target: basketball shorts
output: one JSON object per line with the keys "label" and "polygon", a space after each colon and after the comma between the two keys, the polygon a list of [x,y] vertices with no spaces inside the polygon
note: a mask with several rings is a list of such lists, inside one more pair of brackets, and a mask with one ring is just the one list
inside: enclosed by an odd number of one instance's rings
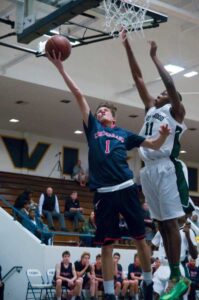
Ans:
{"label": "basketball shorts", "polygon": [[119,213],[123,216],[127,224],[129,231],[131,237],[137,240],[143,239],[145,235],[145,231],[144,222],[136,185],[132,185],[124,189],[112,192],[102,193],[96,192],[93,199],[94,204],[95,220],[97,229],[96,230],[95,243],[103,245],[110,244],[117,240],[121,238],[121,234],[119,226]]}
{"label": "basketball shorts", "polygon": [[152,218],[161,221],[167,220],[180,217],[184,215],[187,209],[189,209],[189,197],[188,182],[187,169],[184,163],[178,160],[173,161],[168,158],[159,159],[145,163],[145,167],[141,169],[140,174],[141,183],[144,195],[147,203],[148,203],[151,215]]}

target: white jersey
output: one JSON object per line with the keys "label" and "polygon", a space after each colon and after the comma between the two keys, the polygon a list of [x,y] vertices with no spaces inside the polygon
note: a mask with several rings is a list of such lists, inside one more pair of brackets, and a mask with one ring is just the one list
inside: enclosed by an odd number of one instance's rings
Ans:
{"label": "white jersey", "polygon": [[171,104],[167,104],[160,108],[153,107],[149,109],[145,117],[145,121],[143,126],[139,134],[147,138],[157,138],[159,135],[159,130],[161,125],[167,124],[171,131],[171,134],[167,138],[165,142],[159,150],[153,150],[148,148],[140,147],[139,152],[142,160],[145,161],[158,159],[168,157],[176,158],[179,154],[180,148],[179,140],[182,134],[186,129],[185,123],[179,123],[172,117],[171,112]]}

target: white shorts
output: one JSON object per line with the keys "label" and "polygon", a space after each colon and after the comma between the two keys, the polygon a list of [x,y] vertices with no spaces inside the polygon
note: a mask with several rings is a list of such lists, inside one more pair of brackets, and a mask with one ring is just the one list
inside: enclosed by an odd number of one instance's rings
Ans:
{"label": "white shorts", "polygon": [[[168,282],[170,275],[170,269],[168,265],[164,265],[166,266],[160,266],[154,274],[153,277],[153,288],[154,292],[161,296],[165,291],[167,287]],[[182,265],[180,265],[180,269],[182,276],[185,276],[185,271]],[[183,298],[183,300],[187,299],[187,294],[185,294]]]}
{"label": "white shorts", "polygon": [[[180,189],[179,187],[179,183],[177,184],[176,168],[173,162],[168,158],[159,159],[145,163],[145,167],[141,169],[140,174],[141,183],[146,202],[148,203],[151,215],[152,218],[161,221],[177,218],[182,216],[185,214],[182,205],[182,193],[184,193],[187,198],[188,192],[187,175],[183,169],[185,165],[180,162],[181,172],[180,176],[182,179],[180,183]],[[178,191],[181,190],[181,192]]]}

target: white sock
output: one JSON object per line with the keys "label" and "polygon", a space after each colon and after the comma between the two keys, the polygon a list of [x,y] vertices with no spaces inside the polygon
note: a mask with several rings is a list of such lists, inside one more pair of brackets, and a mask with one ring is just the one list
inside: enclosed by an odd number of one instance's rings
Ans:
{"label": "white sock", "polygon": [[72,300],[75,300],[76,296],[74,296],[70,299]]}
{"label": "white sock", "polygon": [[139,300],[138,294],[135,294],[135,300]]}
{"label": "white sock", "polygon": [[61,300],[61,297],[57,297],[57,300]]}
{"label": "white sock", "polygon": [[142,273],[144,281],[145,281],[146,285],[149,285],[152,281],[152,272],[151,271],[149,272],[144,272]]}
{"label": "white sock", "polygon": [[105,281],[103,282],[105,294],[114,294],[114,281],[112,280],[108,280],[110,281]]}

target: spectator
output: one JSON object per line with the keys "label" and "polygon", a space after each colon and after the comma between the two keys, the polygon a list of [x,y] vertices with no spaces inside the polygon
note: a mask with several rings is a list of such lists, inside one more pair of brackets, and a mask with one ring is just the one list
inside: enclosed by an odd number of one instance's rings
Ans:
{"label": "spectator", "polygon": [[77,276],[74,265],[70,262],[70,252],[65,250],[62,254],[62,261],[56,265],[56,269],[55,274],[53,281],[56,287],[56,294],[57,300],[61,300],[62,288],[63,287],[70,291],[68,295],[72,296],[72,300],[76,299],[77,300],[81,299],[81,293],[83,280],[81,277],[77,278]]}
{"label": "spectator", "polygon": [[76,261],[75,263],[75,267],[77,274],[78,279],[79,277],[83,278],[83,289],[89,289],[90,291],[90,299],[92,300],[96,300],[97,283],[96,282],[95,277],[94,270],[90,263],[90,253],[88,252],[83,252],[83,253],[81,256],[81,257],[80,261]]}
{"label": "spectator", "polygon": [[65,208],[64,215],[65,217],[73,220],[73,230],[75,231],[79,231],[79,221],[84,222],[85,220],[85,219],[83,215],[83,209],[80,205],[78,198],[78,194],[77,191],[73,191],[69,197],[65,199]]}
{"label": "spectator", "polygon": [[23,193],[18,196],[15,201],[14,206],[15,208],[20,210],[21,209],[24,207],[24,203],[31,202],[32,192],[31,190],[27,189],[25,189]]}
{"label": "spectator", "polygon": [[50,244],[52,244],[52,238],[53,236],[51,232],[49,232],[49,230],[46,224],[43,224],[42,220],[39,218],[35,216],[35,210],[30,208],[28,218],[24,218],[22,221],[22,225],[41,240],[41,241],[47,245]]}
{"label": "spectator", "polygon": [[128,278],[130,281],[132,285],[132,291],[134,295],[135,299],[136,300],[140,299],[139,298],[138,296],[139,290],[139,286],[141,282],[143,279],[142,275],[142,271],[140,261],[138,255],[139,254],[135,254],[134,259],[134,263],[129,264],[128,269]]}
{"label": "spectator", "polygon": [[117,300],[121,291],[121,295],[120,299],[124,300],[125,297],[129,287],[130,287],[130,283],[125,276],[123,271],[122,266],[120,263],[119,265],[120,255],[119,253],[114,253],[113,258],[114,268],[114,272],[115,290],[115,295]]}
{"label": "spectator", "polygon": [[96,295],[98,295],[98,291],[104,291],[103,284],[102,269],[102,265],[101,254],[98,254],[96,257],[96,261],[94,265],[93,266],[95,275],[96,285]]}
{"label": "spectator", "polygon": [[86,174],[83,169],[81,165],[81,160],[78,160],[77,164],[74,167],[72,173],[72,177],[71,175],[72,179],[73,179],[80,183],[80,186],[85,187],[87,182],[87,178]]}
{"label": "spectator", "polygon": [[[82,227],[82,233],[90,234],[94,234],[96,230],[95,219],[94,220],[95,215],[94,217],[94,212],[92,211],[90,215],[88,220],[85,220],[85,221]],[[94,237],[90,236],[86,236],[88,237],[82,237],[81,239],[82,245],[88,247],[92,247],[93,245]]]}
{"label": "spectator", "polygon": [[4,284],[2,280],[1,269],[1,265],[0,267],[0,300],[3,300],[4,298]]}
{"label": "spectator", "polygon": [[67,231],[63,214],[60,213],[58,200],[57,196],[53,193],[53,191],[52,187],[49,187],[46,189],[46,193],[42,193],[39,200],[39,215],[42,216],[46,217],[48,222],[48,225],[51,230],[55,230],[55,228],[53,222],[53,218],[58,219],[60,224],[60,229],[63,231]]}
{"label": "spectator", "polygon": [[188,300],[195,300],[196,298],[196,289],[199,289],[199,270],[197,266],[196,265],[196,260],[191,258],[189,261],[189,263],[187,265],[189,272],[191,282],[191,286],[188,297]]}
{"label": "spectator", "polygon": [[198,215],[195,213],[193,215],[192,213],[191,219],[194,224],[199,227]]}
{"label": "spectator", "polygon": [[160,267],[161,263],[160,259],[157,257],[154,259],[154,261],[152,265],[152,273],[154,274],[159,267]]}

